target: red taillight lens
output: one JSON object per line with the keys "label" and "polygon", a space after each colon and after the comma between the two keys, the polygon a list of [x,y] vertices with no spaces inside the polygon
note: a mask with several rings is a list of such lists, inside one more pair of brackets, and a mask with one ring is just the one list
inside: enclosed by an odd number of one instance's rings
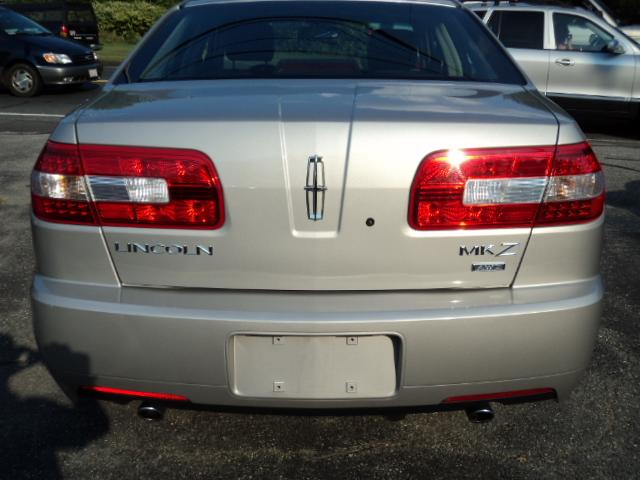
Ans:
{"label": "red taillight lens", "polygon": [[69,30],[67,26],[66,25],[62,25],[60,28],[59,35],[60,37],[67,38],[69,35]]}
{"label": "red taillight lens", "polygon": [[172,401],[189,402],[189,400],[186,396],[168,393],[149,392],[121,389],[109,387],[88,385],[78,387],[80,391],[100,393],[103,394],[117,395],[141,398],[149,398],[166,401]]}
{"label": "red taillight lens", "polygon": [[[222,202],[222,190],[217,173],[209,157],[198,151],[191,150],[81,145],[80,153],[85,171],[95,202],[95,206],[102,225],[126,225],[179,228],[219,228],[225,220]],[[128,199],[133,201],[126,201],[124,189],[128,191]]]}
{"label": "red taillight lens", "polygon": [[[195,150],[89,145],[78,146],[48,142],[35,166],[32,178],[32,195],[35,215],[45,220],[76,223],[96,223],[106,226],[131,226],[161,228],[215,229],[221,227],[224,222],[224,211],[222,189],[216,170],[209,157]],[[81,202],[86,209],[86,221],[82,222],[71,215],[69,205],[54,201],[59,207],[57,211],[50,204],[53,199],[67,202]]]}
{"label": "red taillight lens", "polygon": [[[414,228],[420,230],[488,228],[505,227],[532,227],[537,218],[540,223],[547,224],[573,223],[593,219],[601,214],[603,206],[603,180],[599,164],[588,144],[582,144],[554,147],[503,148],[441,151],[430,154],[422,162],[414,179],[411,192],[409,211],[409,224]],[[550,205],[546,214],[541,204]]]}

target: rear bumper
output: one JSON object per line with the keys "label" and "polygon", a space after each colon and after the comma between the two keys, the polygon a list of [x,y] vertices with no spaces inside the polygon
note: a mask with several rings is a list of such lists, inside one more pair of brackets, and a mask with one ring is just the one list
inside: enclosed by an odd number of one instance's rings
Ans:
{"label": "rear bumper", "polygon": [[46,66],[38,65],[37,68],[45,85],[66,85],[81,84],[91,80],[88,70],[96,69],[98,73],[98,79],[102,75],[103,65],[99,62],[85,65],[59,66]]}
{"label": "rear bumper", "polygon": [[[554,388],[562,400],[577,383],[590,359],[599,324],[602,289],[600,278],[574,284],[482,291],[318,293],[294,292],[261,292],[120,287],[63,282],[36,275],[32,289],[35,334],[45,362],[62,387],[72,396],[79,385],[91,384],[134,390],[166,392],[187,396],[193,403],[238,406],[321,408],[416,406],[439,404],[447,397],[537,388]],[[244,332],[273,335],[320,334],[357,335],[388,334],[398,339],[397,356],[398,385],[394,395],[385,398],[313,399],[241,397],[233,393],[231,338]]]}
{"label": "rear bumper", "polygon": [[90,47],[95,51],[102,49],[103,45],[99,43],[99,39],[98,39],[97,35],[77,35],[72,39],[78,42]]}

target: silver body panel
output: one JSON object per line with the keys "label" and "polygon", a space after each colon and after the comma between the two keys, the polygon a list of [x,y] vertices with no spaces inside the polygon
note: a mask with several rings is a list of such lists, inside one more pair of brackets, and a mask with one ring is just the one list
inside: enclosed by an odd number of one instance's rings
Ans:
{"label": "silver body panel", "polygon": [[[532,87],[482,83],[391,80],[218,80],[107,86],[99,99],[64,118],[50,138],[56,142],[200,149],[212,158],[224,189],[226,222],[219,231],[62,225],[31,218],[37,265],[32,287],[34,330],[45,363],[65,391],[73,397],[81,384],[186,395],[194,403],[243,406],[306,408],[405,406],[437,404],[452,396],[552,387],[560,399],[566,398],[587,366],[597,334],[603,292],[598,269],[603,219],[573,226],[502,229],[422,231],[410,229],[407,219],[410,186],[421,160],[429,153],[445,149],[572,144],[584,141],[584,135],[570,117]],[[327,190],[323,220],[309,221],[305,200],[309,158],[322,157]],[[493,259],[459,254],[462,246],[497,245],[518,243],[500,271],[473,271],[472,264]],[[212,248],[213,255],[192,256],[116,251],[116,245],[201,245]]]}
{"label": "silver body panel", "polygon": [[529,77],[532,82],[541,93],[546,93],[549,80],[550,60],[552,55],[550,51],[543,50],[523,49],[509,49],[510,53]]}

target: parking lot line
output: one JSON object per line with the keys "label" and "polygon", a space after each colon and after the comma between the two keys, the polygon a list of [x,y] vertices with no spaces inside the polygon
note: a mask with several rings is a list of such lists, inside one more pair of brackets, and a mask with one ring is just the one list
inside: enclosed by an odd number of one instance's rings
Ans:
{"label": "parking lot line", "polygon": [[56,114],[34,113],[28,113],[8,112],[0,112],[0,116],[24,116],[43,117],[62,118],[66,115],[62,114]]}

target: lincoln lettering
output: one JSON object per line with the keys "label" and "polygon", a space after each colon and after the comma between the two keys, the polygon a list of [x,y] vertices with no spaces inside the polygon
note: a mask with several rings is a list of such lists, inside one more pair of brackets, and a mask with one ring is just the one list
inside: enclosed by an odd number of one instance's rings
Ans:
{"label": "lincoln lettering", "polygon": [[151,244],[132,242],[127,242],[126,244],[122,244],[119,242],[114,242],[114,248],[117,253],[130,253],[153,254],[183,255],[194,256],[204,255],[213,256],[213,246],[195,245],[164,244],[160,243]]}

